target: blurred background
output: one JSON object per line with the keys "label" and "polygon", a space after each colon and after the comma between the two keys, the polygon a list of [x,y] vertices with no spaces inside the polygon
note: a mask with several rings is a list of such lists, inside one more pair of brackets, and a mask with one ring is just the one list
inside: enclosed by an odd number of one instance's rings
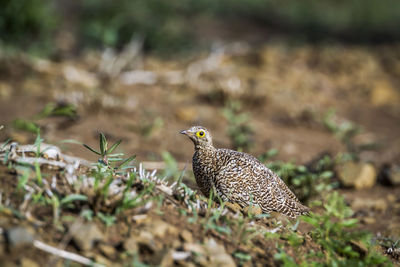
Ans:
{"label": "blurred background", "polygon": [[0,139],[11,138],[22,143],[28,143],[35,139],[38,128],[45,141],[63,146],[69,153],[93,160],[97,157],[79,145],[59,143],[70,139],[96,146],[99,131],[104,132],[111,142],[122,138],[124,152],[137,155],[139,161],[164,161],[171,157],[182,163],[191,161],[194,146],[178,132],[193,125],[203,125],[212,131],[216,146],[242,150],[261,157],[296,162],[302,165],[325,154],[351,153],[361,160],[373,162],[378,170],[387,164],[400,163],[400,2],[395,0],[299,1],[247,0],[194,1],[126,0],[115,1],[99,0],[74,1],[60,0],[1,0],[0,20],[0,124],[6,126],[0,132]]}

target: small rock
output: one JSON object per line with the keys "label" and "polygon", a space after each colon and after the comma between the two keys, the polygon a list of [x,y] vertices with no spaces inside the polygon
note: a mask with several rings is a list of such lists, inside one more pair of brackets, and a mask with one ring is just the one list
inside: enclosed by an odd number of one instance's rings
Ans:
{"label": "small rock", "polygon": [[189,243],[185,243],[183,246],[184,250],[187,251],[193,252],[197,254],[205,254],[205,250],[204,250],[203,246],[199,245],[201,244]]}
{"label": "small rock", "polygon": [[141,224],[146,221],[147,217],[147,214],[140,214],[132,216],[132,219],[135,223],[140,224]]}
{"label": "small rock", "polygon": [[376,223],[376,219],[373,217],[363,217],[361,221],[362,222],[366,224],[374,224]]}
{"label": "small rock", "polygon": [[387,197],[386,197],[389,203],[394,203],[398,200],[397,199],[396,195],[392,194],[388,194]]}
{"label": "small rock", "polygon": [[30,245],[33,243],[34,239],[34,235],[31,231],[26,228],[18,226],[10,229],[6,230],[6,238],[9,248],[12,248],[23,245]]}
{"label": "small rock", "polygon": [[351,205],[352,209],[357,210],[364,210],[362,209],[372,210],[380,212],[384,212],[387,210],[388,206],[388,205],[385,199],[370,199],[356,198],[352,203]]}
{"label": "small rock", "polygon": [[129,252],[133,253],[138,251],[138,247],[137,240],[133,237],[131,237],[129,238],[125,241],[123,246],[125,247],[123,248]]}
{"label": "small rock", "polygon": [[386,185],[395,186],[399,186],[400,184],[400,167],[399,165],[391,164],[393,165],[385,164],[380,172],[379,177],[380,182],[381,182]]}
{"label": "small rock", "polygon": [[94,257],[95,262],[101,264],[105,266],[116,266],[116,264],[110,261],[106,258],[101,255],[97,254],[95,254]]}
{"label": "small rock", "polygon": [[207,244],[207,249],[210,259],[210,266],[224,266],[231,267],[229,266],[235,267],[236,265],[231,255],[227,254],[223,245],[219,245],[214,239],[210,239]]}
{"label": "small rock", "polygon": [[151,223],[148,229],[150,231],[154,234],[155,237],[162,238],[166,237],[167,234],[171,236],[175,236],[177,235],[179,231],[178,230],[175,226],[169,224],[161,220],[154,221],[156,222]]}
{"label": "small rock", "polygon": [[160,249],[161,249],[162,245],[160,242],[155,242],[153,234],[147,231],[141,231],[138,237],[136,237],[137,243],[138,244],[140,248],[144,248],[152,252],[156,251]]}
{"label": "small rock", "polygon": [[30,259],[26,258],[23,258],[21,261],[20,266],[23,267],[39,267],[40,265],[34,261]]}
{"label": "small rock", "polygon": [[192,243],[193,241],[193,237],[192,232],[191,234],[188,230],[184,229],[180,234],[181,239],[186,242],[188,243]]}
{"label": "small rock", "polygon": [[174,251],[172,254],[172,256],[173,260],[178,261],[184,260],[188,259],[191,255],[191,253],[190,252],[180,251]]}
{"label": "small rock", "polygon": [[88,250],[92,249],[95,242],[103,240],[104,237],[103,234],[96,225],[97,224],[91,223],[87,223],[85,224],[75,224],[71,227],[71,231],[73,238],[73,239],[81,251],[82,250]]}
{"label": "small rock", "polygon": [[369,188],[375,185],[377,177],[376,171],[373,165],[369,163],[365,163],[361,162],[360,163],[352,162],[347,162],[338,168],[338,173],[339,179],[344,186],[349,187],[355,187],[356,189]]}
{"label": "small rock", "polygon": [[169,250],[163,257],[161,262],[159,266],[161,267],[165,267],[174,266],[174,260],[172,256],[173,254],[173,250]]}
{"label": "small rock", "polygon": [[380,81],[375,82],[374,86],[371,92],[370,99],[372,104],[376,106],[394,105],[398,105],[398,104],[400,100],[400,96],[395,87],[390,83],[384,80]]}
{"label": "small rock", "polygon": [[111,259],[115,259],[117,254],[117,253],[116,249],[112,246],[105,244],[99,244],[98,248],[102,253],[104,255],[108,258]]}

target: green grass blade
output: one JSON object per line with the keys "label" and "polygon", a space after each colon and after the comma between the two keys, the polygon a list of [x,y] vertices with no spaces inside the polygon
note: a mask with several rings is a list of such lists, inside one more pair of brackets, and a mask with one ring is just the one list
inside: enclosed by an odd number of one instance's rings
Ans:
{"label": "green grass blade", "polygon": [[107,152],[110,153],[112,153],[116,147],[120,146],[119,145],[122,141],[123,140],[118,140],[117,142],[113,144]]}
{"label": "green grass blade", "polygon": [[72,194],[70,195],[69,195],[62,199],[60,202],[61,205],[64,205],[74,201],[86,201],[88,200],[87,196],[80,194]]}
{"label": "green grass blade", "polygon": [[82,145],[87,148],[89,150],[98,155],[100,155],[102,154],[98,152],[87,145],[85,144]]}
{"label": "green grass blade", "polygon": [[107,141],[105,135],[102,133],[99,134],[100,151],[102,156],[104,156],[105,155],[107,151],[106,152],[107,148]]}
{"label": "green grass blade", "polygon": [[124,160],[116,169],[122,168],[134,159],[136,158],[136,155],[134,155]]}

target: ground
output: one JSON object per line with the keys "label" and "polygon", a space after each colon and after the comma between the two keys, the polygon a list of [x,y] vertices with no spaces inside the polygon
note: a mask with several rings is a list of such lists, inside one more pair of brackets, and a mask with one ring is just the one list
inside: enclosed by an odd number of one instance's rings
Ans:
{"label": "ground", "polygon": [[[246,125],[249,135],[245,134],[244,150],[258,157],[269,150],[276,149],[280,152],[268,160],[291,161],[306,165],[323,154],[336,155],[364,145],[373,149],[355,151],[362,162],[371,162],[378,174],[386,164],[397,166],[400,162],[400,79],[400,46],[289,45],[276,43],[254,48],[241,43],[219,46],[209,53],[172,60],[137,54],[128,62],[121,62],[122,55],[109,59],[97,52],[88,52],[78,58],[55,60],[34,59],[26,55],[2,56],[0,70],[0,124],[5,126],[0,132],[0,140],[4,141],[9,137],[21,144],[34,143],[36,134],[22,130],[29,121],[41,126],[41,135],[45,142],[57,145],[68,155],[72,155],[95,162],[99,157],[79,144],[61,142],[70,139],[98,148],[98,132],[104,132],[110,144],[122,138],[121,151],[128,155],[135,154],[137,167],[141,161],[146,168],[159,168],[158,174],[169,164],[163,162],[163,152],[167,151],[176,159],[179,172],[187,165],[183,181],[196,190],[190,168],[193,144],[178,132],[193,125],[203,125],[212,132],[216,147],[235,147],[235,137],[246,131],[238,126]],[[138,246],[136,260],[155,265],[165,261],[165,266],[185,263],[174,258],[184,257],[188,244],[197,244],[196,249],[209,256],[205,259],[190,256],[193,263],[201,265],[212,261],[212,250],[220,251],[220,255],[233,255],[240,251],[253,257],[250,262],[234,256],[235,264],[275,265],[276,242],[259,237],[243,245],[237,240],[228,238],[214,229],[207,229],[194,223],[190,224],[180,207],[166,201],[159,209],[152,208],[147,212],[133,210],[123,214],[127,221],[107,227],[99,219],[93,223],[103,234],[92,250],[86,250],[71,236],[66,235],[73,224],[66,219],[56,228],[52,223],[52,207],[34,208],[34,221],[44,221],[44,226],[38,225],[5,209],[1,216],[1,229],[5,231],[19,224],[32,231],[45,242],[105,263],[122,262],[127,246],[126,239],[137,237],[131,246]],[[353,217],[360,220],[360,229],[371,231],[375,237],[400,238],[400,187],[384,185],[378,181],[373,187],[364,189],[344,188],[338,189],[355,213]],[[15,192],[17,174],[1,165],[1,198],[6,201],[9,195],[15,208],[24,200]],[[76,109],[71,116],[46,116],[42,111],[50,102],[60,107],[70,103]],[[44,265],[52,260],[49,255],[29,246],[22,257]],[[345,130],[332,131],[326,124],[331,120],[337,125],[362,129],[349,141],[341,135]],[[10,264],[21,261],[19,248],[2,254]],[[77,216],[77,210],[62,211],[65,218]],[[306,251],[317,246],[313,241],[299,249]],[[258,219],[252,227],[264,227],[266,222]],[[17,127],[15,121],[18,117],[25,120],[24,126]],[[298,231],[304,233],[310,230],[302,222]],[[296,255],[296,249],[288,248],[287,254]],[[241,123],[240,114],[244,114],[248,117]],[[164,230],[153,231],[165,223]],[[155,236],[157,241],[154,245],[149,240]]]}

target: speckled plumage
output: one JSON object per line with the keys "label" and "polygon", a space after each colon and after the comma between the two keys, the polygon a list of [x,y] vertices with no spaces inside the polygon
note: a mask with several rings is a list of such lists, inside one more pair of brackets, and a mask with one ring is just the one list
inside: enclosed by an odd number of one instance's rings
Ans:
{"label": "speckled plumage", "polygon": [[297,198],[279,177],[258,160],[254,157],[248,154],[227,149],[218,149],[213,146],[211,135],[207,129],[201,126],[194,126],[189,129],[180,133],[185,134],[194,142],[195,150],[193,157],[193,170],[197,184],[204,195],[208,197],[212,188],[215,188],[216,193],[220,196],[222,200],[238,205],[242,208],[248,207],[252,202],[260,207],[263,212],[268,212],[275,211],[293,218],[308,213],[309,209],[305,206],[301,204]]}

